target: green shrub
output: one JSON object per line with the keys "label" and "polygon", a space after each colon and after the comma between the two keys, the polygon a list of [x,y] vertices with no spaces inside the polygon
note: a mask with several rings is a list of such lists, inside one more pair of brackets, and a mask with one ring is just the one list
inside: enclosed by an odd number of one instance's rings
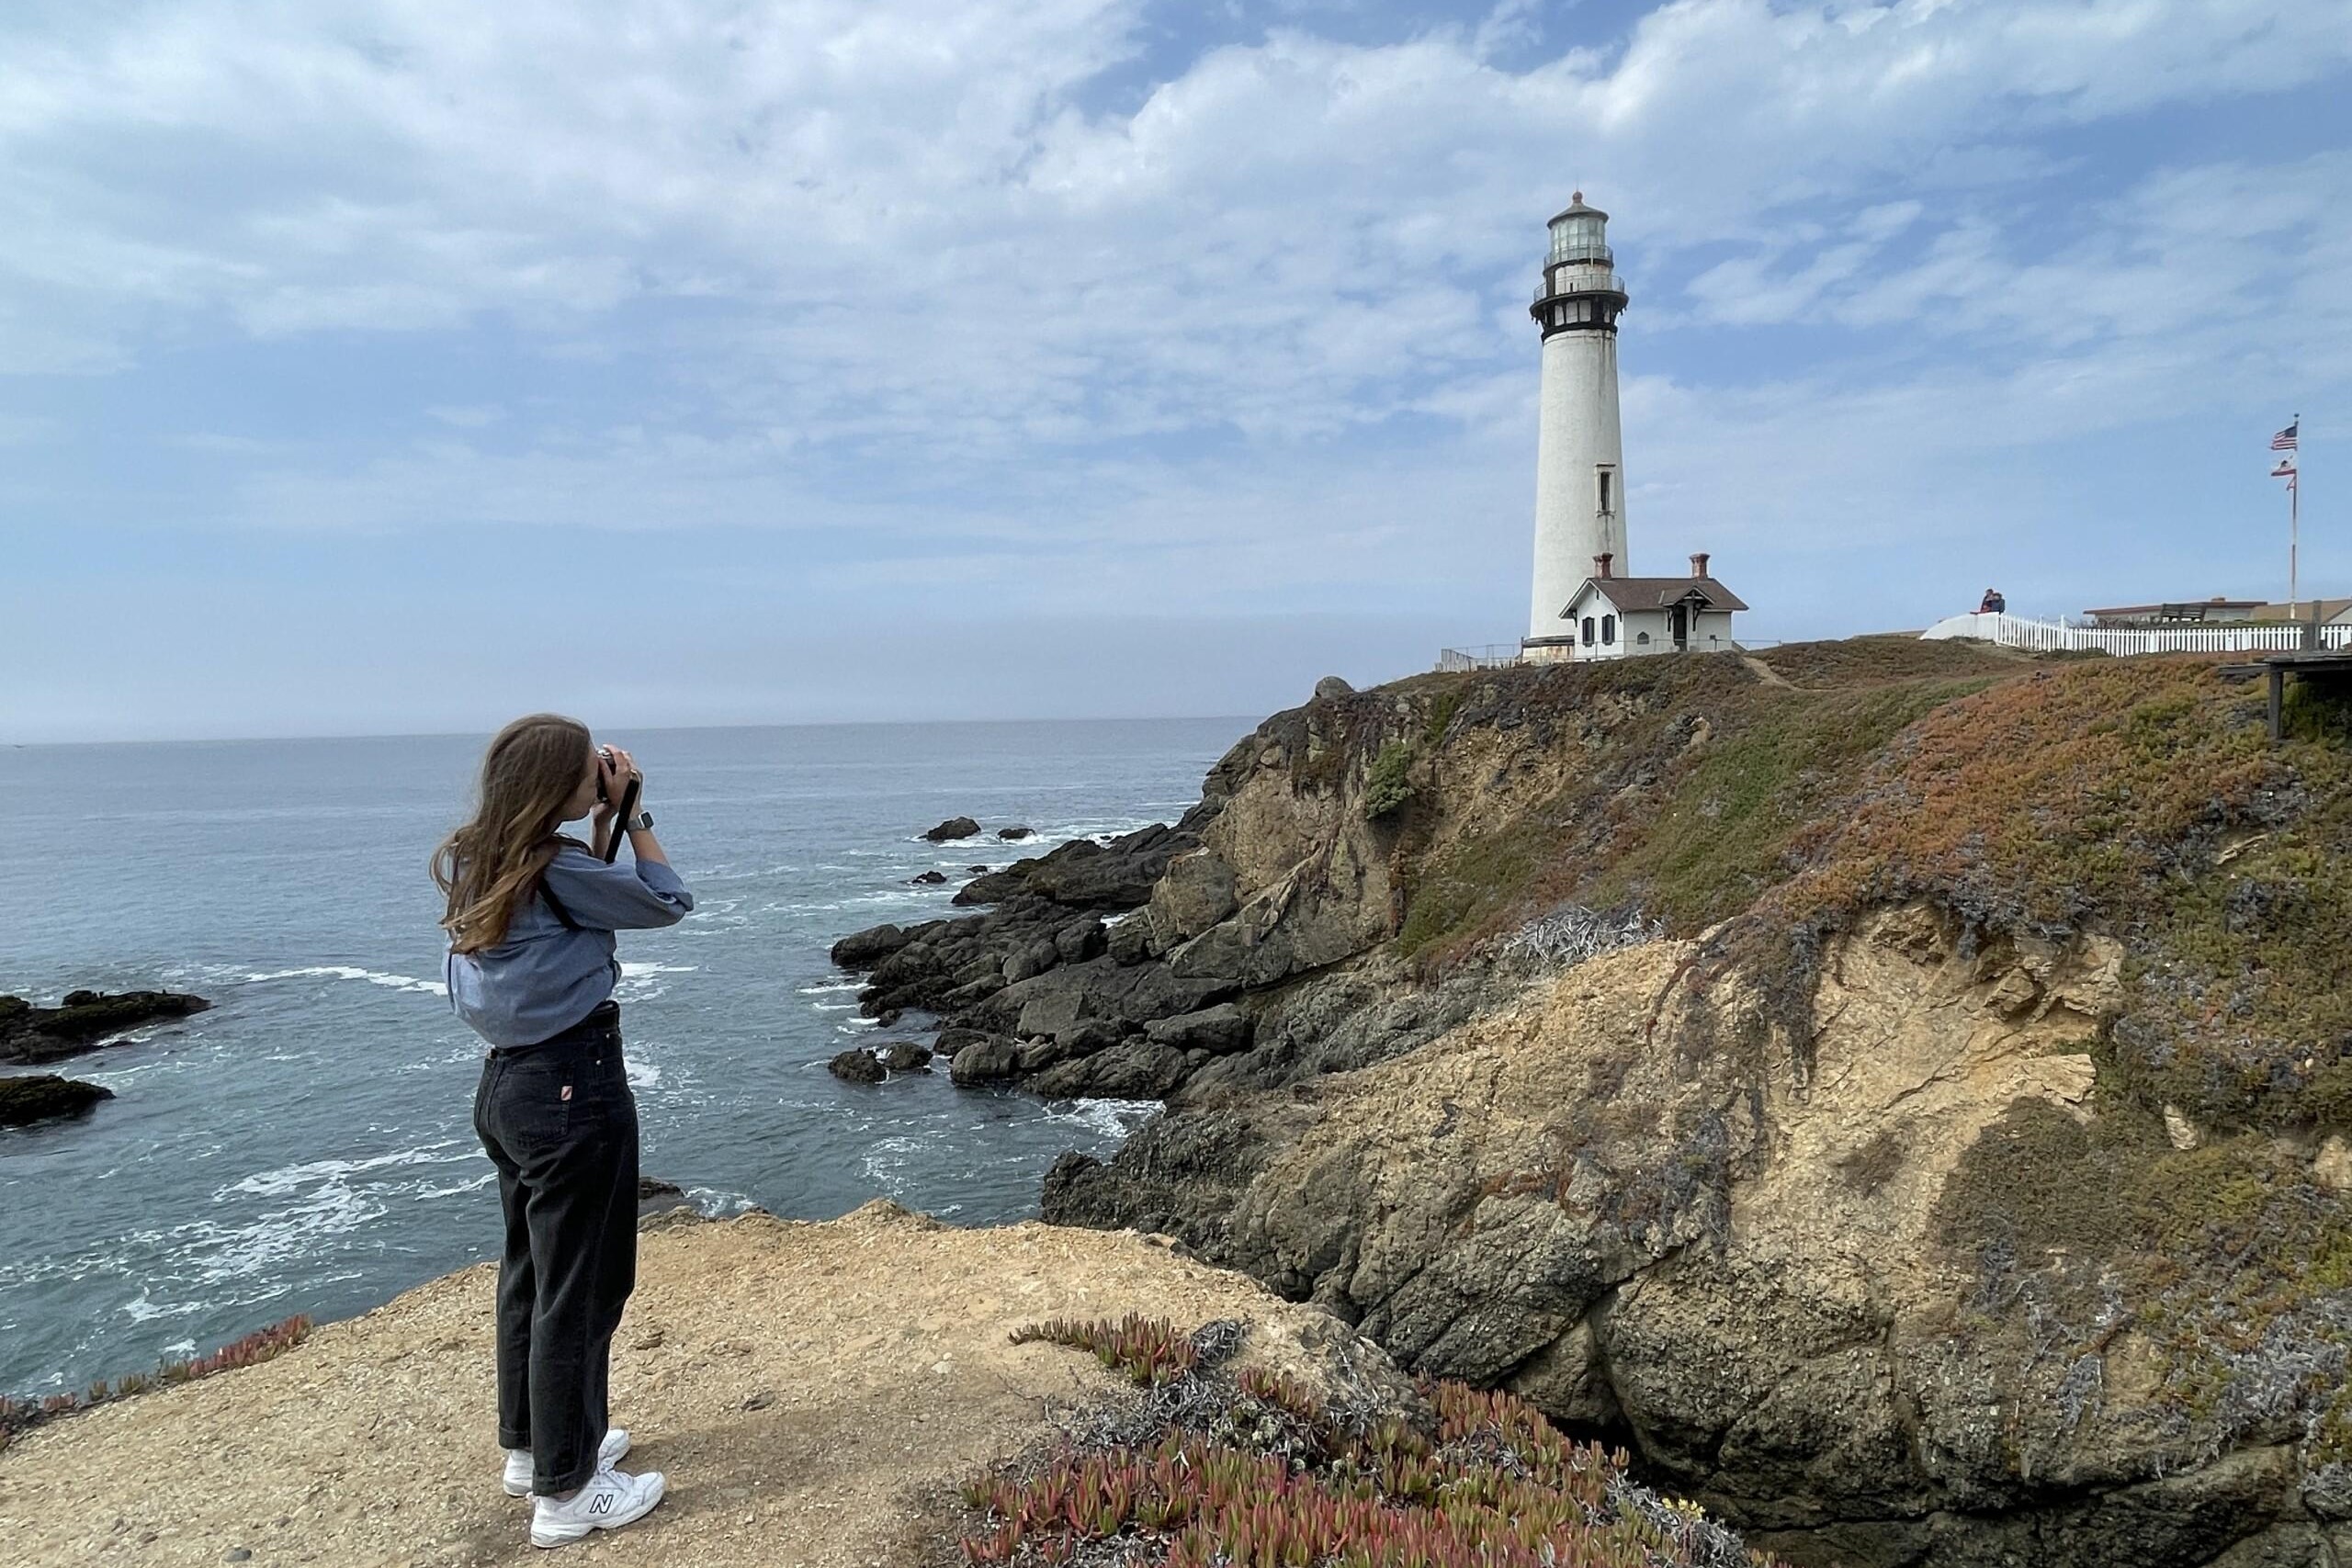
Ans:
{"label": "green shrub", "polygon": [[1413,799],[1415,791],[1410,773],[1418,754],[1410,744],[1400,739],[1386,742],[1374,758],[1368,773],[1363,809],[1366,820],[1378,821],[1401,808]]}

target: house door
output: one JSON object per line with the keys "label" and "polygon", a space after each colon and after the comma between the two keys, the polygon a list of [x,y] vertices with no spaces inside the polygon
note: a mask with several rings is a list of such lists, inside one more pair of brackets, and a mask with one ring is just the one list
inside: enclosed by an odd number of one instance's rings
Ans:
{"label": "house door", "polygon": [[1678,604],[1670,609],[1670,631],[1673,645],[1677,650],[1687,650],[1689,636],[1689,609],[1687,605]]}

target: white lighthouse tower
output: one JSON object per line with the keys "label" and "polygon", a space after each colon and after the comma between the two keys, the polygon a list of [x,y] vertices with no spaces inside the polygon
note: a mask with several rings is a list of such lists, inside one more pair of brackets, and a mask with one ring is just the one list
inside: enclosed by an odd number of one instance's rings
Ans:
{"label": "white lighthouse tower", "polygon": [[1539,443],[1531,620],[1522,652],[1533,660],[1568,658],[1574,646],[1571,628],[1560,616],[1603,554],[1612,558],[1597,574],[1629,575],[1617,374],[1617,317],[1628,302],[1605,237],[1606,213],[1585,204],[1579,190],[1568,208],[1549,220],[1550,249],[1531,311],[1542,332]]}

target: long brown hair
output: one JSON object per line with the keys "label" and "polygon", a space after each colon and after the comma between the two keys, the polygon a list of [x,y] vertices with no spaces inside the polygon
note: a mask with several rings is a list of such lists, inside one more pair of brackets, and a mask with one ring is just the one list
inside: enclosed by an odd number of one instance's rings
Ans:
{"label": "long brown hair", "polygon": [[432,876],[447,899],[442,927],[449,932],[453,951],[472,953],[503,942],[515,907],[530,895],[558,846],[555,831],[589,764],[593,743],[589,728],[572,718],[539,713],[512,721],[493,738],[483,759],[474,816],[437,846],[431,862]]}

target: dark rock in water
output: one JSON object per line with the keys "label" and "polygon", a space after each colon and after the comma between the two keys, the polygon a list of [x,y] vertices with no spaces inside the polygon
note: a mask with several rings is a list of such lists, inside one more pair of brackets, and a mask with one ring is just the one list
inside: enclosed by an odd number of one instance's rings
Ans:
{"label": "dark rock in water", "polygon": [[923,925],[906,931],[896,924],[885,923],[844,937],[832,945],[830,954],[831,961],[838,965],[850,968],[871,968],[921,936],[929,927]]}
{"label": "dark rock in water", "polygon": [[980,832],[980,825],[970,817],[956,817],[942,822],[922,835],[928,841],[938,843],[975,837]]}
{"label": "dark rock in water", "polygon": [[950,1069],[951,1079],[958,1085],[1000,1080],[1013,1077],[1018,1069],[1020,1047],[1017,1042],[1001,1035],[986,1035],[980,1041],[965,1045],[955,1054]]}
{"label": "dark rock in water", "polygon": [[1063,1058],[1082,1057],[1115,1046],[1132,1032],[1118,1021],[1104,1020],[1085,1020],[1055,1036]]}
{"label": "dark rock in water", "polygon": [[1029,1085],[1037,1094],[1050,1098],[1102,1098],[1146,1100],[1164,1098],[1182,1083],[1190,1068],[1182,1051],[1137,1038],[1088,1056],[1062,1061],[1042,1072]]}
{"label": "dark rock in water", "polygon": [[895,1026],[903,1018],[903,1010],[896,1007],[889,1007],[876,1014],[874,1021],[877,1027],[886,1029]]}
{"label": "dark rock in water", "polygon": [[949,879],[944,873],[935,869],[922,872],[909,880],[914,885],[933,886],[944,884]]}
{"label": "dark rock in water", "polygon": [[837,1054],[828,1064],[828,1070],[835,1077],[846,1082],[867,1083],[880,1083],[888,1077],[884,1063],[872,1051],[863,1048],[855,1048]]}
{"label": "dark rock in water", "polygon": [[695,1205],[677,1184],[658,1179],[640,1177],[638,1183],[637,1200],[639,1218],[676,1210],[691,1210]]}
{"label": "dark rock in water", "polygon": [[1074,840],[1040,857],[1025,860],[969,884],[956,896],[957,904],[973,905],[1002,902],[1027,892],[1071,908],[1119,911],[1143,905],[1171,857],[1196,845],[1193,835],[1160,823],[1105,843],[1088,839]]}
{"label": "dark rock in water", "polygon": [[38,1121],[79,1115],[101,1101],[114,1098],[112,1091],[103,1087],[51,1075],[0,1077],[0,1126],[24,1125]]}
{"label": "dark rock in water", "polygon": [[1314,698],[1320,700],[1330,700],[1353,694],[1354,689],[1347,681],[1335,675],[1329,675],[1318,680],[1314,689]]}
{"label": "dark rock in water", "polygon": [[163,991],[141,991],[107,994],[85,989],[69,993],[58,1008],[41,1008],[17,997],[0,996],[0,1065],[34,1065],[62,1059],[94,1049],[112,1037],[158,1020],[184,1017],[208,1009],[212,1005],[200,997]]}
{"label": "dark rock in water", "polygon": [[1036,836],[1035,829],[1025,825],[1014,825],[999,829],[996,836],[1000,840],[1011,842],[1023,840]]}
{"label": "dark rock in water", "polygon": [[967,867],[967,874],[976,875],[988,874],[991,868],[986,864],[974,864]]}
{"label": "dark rock in water", "polygon": [[934,1040],[933,1050],[937,1055],[953,1057],[967,1045],[983,1043],[994,1037],[988,1032],[977,1029],[961,1027],[950,1027],[941,1031]]}
{"label": "dark rock in water", "polygon": [[883,1043],[871,1049],[878,1055],[883,1066],[892,1074],[928,1071],[933,1058],[933,1051],[912,1042],[898,1041]]}

